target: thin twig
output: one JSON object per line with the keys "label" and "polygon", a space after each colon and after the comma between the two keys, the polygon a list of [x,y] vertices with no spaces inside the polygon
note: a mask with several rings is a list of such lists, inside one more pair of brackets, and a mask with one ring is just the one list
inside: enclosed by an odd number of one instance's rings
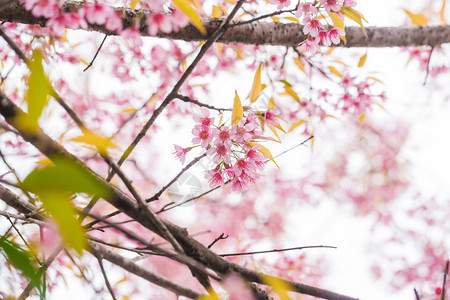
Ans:
{"label": "thin twig", "polygon": [[251,255],[269,253],[283,252],[295,250],[300,250],[312,248],[329,248],[336,249],[338,248],[334,246],[330,246],[318,245],[316,246],[307,246],[297,247],[287,248],[277,249],[258,251],[245,252],[233,253],[223,254],[219,254],[219,256],[223,257],[236,256],[240,256]]}
{"label": "thin twig", "polygon": [[224,233],[221,233],[213,242],[209,244],[207,248],[209,249],[216,243],[220,240],[223,240],[228,238],[229,237],[228,233],[226,236]]}
{"label": "thin twig", "polygon": [[[209,271],[199,262],[190,257],[183,254],[177,253],[177,254],[170,252],[166,249],[161,248],[158,244],[152,244],[145,240],[140,236],[115,224],[110,222],[106,220],[101,221],[106,224],[110,227],[124,234],[128,238],[137,242],[146,247],[144,248],[153,252],[153,254],[161,255],[167,257],[191,267],[195,268],[200,271],[217,280],[221,280],[216,275]],[[88,216],[94,219],[101,219],[101,217],[91,214]]]}
{"label": "thin twig", "polygon": [[[92,283],[92,280],[89,280],[86,275],[81,266],[77,263],[73,257],[69,252],[67,249],[64,249],[65,254],[67,255],[72,262],[77,268],[80,273],[80,275],[91,287],[97,294],[101,292],[95,288]],[[72,272],[74,272],[75,276],[79,276],[76,274],[72,268]]]}
{"label": "thin twig", "polygon": [[27,63],[27,67],[30,63],[30,61],[20,49],[17,45],[5,32],[2,25],[1,27],[0,25],[0,34],[3,38],[13,50],[26,65]]}
{"label": "thin twig", "polygon": [[159,198],[163,193],[168,188],[178,180],[180,176],[197,163],[208,154],[206,152],[201,155],[196,157],[179,172],[174,178],[156,193],[155,195],[148,199],[146,199],[146,203],[151,202],[159,199]]}
{"label": "thin twig", "polygon": [[117,299],[114,294],[114,292],[111,286],[106,273],[103,265],[102,260],[101,258],[97,256],[97,259],[103,276],[105,281],[105,284],[107,288],[110,293],[113,300],[115,300]]}
{"label": "thin twig", "polygon": [[108,35],[105,34],[105,35],[102,41],[95,54],[93,58],[86,68],[82,71],[84,72],[90,68],[93,64],[99,53],[105,41],[108,36]]}
{"label": "thin twig", "polygon": [[445,300],[446,290],[447,279],[449,271],[449,265],[450,261],[448,260],[447,260],[445,269],[444,273],[443,284],[442,283],[441,299],[439,300]]}
{"label": "thin twig", "polygon": [[13,218],[19,220],[21,220],[27,223],[33,223],[39,225],[44,225],[48,224],[43,221],[38,220],[30,218],[27,216],[15,214],[4,211],[0,211],[0,215],[5,217],[8,218]]}
{"label": "thin twig", "polygon": [[90,251],[94,256],[99,257],[105,259],[114,264],[121,267],[126,270],[153,283],[173,292],[178,295],[182,295],[194,299],[198,298],[201,294],[186,287],[181,286],[162,276],[141,267],[127,258],[125,258],[114,252],[108,251],[99,245],[91,242],[90,247]]}
{"label": "thin twig", "polygon": [[150,102],[152,101],[156,94],[155,93],[150,97],[137,109],[125,120],[120,125],[120,126],[115,132],[112,136],[113,137],[117,135],[127,123],[133,119],[137,114],[140,111]]}
{"label": "thin twig", "polygon": [[415,287],[414,290],[416,300],[421,300],[420,294],[419,293]]}
{"label": "thin twig", "polygon": [[430,64],[432,55],[435,48],[436,47],[431,47],[430,53],[427,61],[426,75],[424,81],[423,85],[425,86],[428,78],[429,77],[430,69]]}
{"label": "thin twig", "polygon": [[189,102],[198,105],[198,106],[207,108],[221,112],[224,111],[232,111],[232,109],[228,108],[218,108],[212,105],[206,104],[198,101],[187,96],[183,96],[183,95],[178,94],[174,97],[181,100],[185,102]]}
{"label": "thin twig", "polygon": [[17,233],[21,239],[24,243],[24,244],[30,252],[34,257],[39,264],[41,264],[41,262],[36,254],[33,250],[33,249],[28,243],[21,233],[15,225],[15,223],[9,218],[11,217],[6,217],[10,223],[11,225]]}

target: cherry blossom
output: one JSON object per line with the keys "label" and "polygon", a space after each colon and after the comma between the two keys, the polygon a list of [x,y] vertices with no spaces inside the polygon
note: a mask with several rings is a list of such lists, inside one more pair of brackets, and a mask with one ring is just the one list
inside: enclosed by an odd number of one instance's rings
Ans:
{"label": "cherry blossom", "polygon": [[59,2],[55,0],[26,0],[23,2],[26,10],[31,11],[34,16],[39,17],[51,18],[58,14],[59,10]]}
{"label": "cherry blossom", "polygon": [[180,146],[174,144],[173,147],[174,145],[175,150],[175,154],[181,162],[183,164],[184,164],[186,157],[187,152],[188,152],[192,149],[190,148],[184,148]]}
{"label": "cherry blossom", "polygon": [[203,125],[196,125],[192,131],[192,133],[194,136],[193,140],[192,138],[192,143],[196,144],[200,143],[201,147],[203,148],[207,148],[212,140],[213,139],[213,135],[211,130],[212,129],[207,126]]}

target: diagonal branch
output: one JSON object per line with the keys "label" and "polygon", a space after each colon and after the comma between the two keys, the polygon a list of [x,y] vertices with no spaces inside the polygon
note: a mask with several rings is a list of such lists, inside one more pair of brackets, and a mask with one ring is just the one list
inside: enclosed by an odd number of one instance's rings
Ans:
{"label": "diagonal branch", "polygon": [[[367,36],[360,27],[346,27],[346,34],[347,44],[340,42],[339,47],[400,47],[426,45],[435,46],[450,42],[450,25],[442,25],[440,26],[380,27],[365,27]],[[296,46],[307,38],[303,33],[303,26],[298,24],[290,24],[263,22],[257,22],[246,20],[239,23],[231,23],[227,31],[216,41],[231,44],[277,45],[284,46]],[[209,18],[202,20],[208,33],[205,37],[193,25],[188,25],[177,32],[167,33],[158,32],[157,37],[190,41],[206,41],[220,25],[223,20]],[[0,11],[0,21],[38,25],[45,27],[48,19],[35,17],[21,5],[19,0],[12,0],[13,4]],[[121,15],[124,28],[133,27],[140,23],[139,30],[143,36],[148,36],[148,28],[146,22],[147,11],[113,7]],[[100,32],[109,35],[116,35],[117,33],[107,30],[104,26],[95,24],[88,24],[88,30]],[[64,11],[72,11],[83,5],[82,2],[66,1],[63,6]]]}

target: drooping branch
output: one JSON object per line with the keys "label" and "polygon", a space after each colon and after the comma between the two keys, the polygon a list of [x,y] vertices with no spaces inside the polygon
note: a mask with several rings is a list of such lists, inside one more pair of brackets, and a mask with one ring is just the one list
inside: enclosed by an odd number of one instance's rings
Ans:
{"label": "drooping branch", "polygon": [[[366,33],[359,27],[352,26],[346,28],[346,34],[347,44],[341,43],[338,47],[399,47],[424,45],[435,46],[450,42],[450,24],[440,26],[419,26],[397,27],[366,27]],[[243,21],[241,25],[237,22],[232,22],[225,33],[216,41],[231,44],[276,45],[287,46],[296,46],[307,38],[303,33],[303,26],[298,24],[292,24],[272,23],[263,21],[253,22]],[[204,37],[194,26],[189,25],[176,32],[167,34],[160,32],[157,37],[190,41],[205,41],[213,34],[224,20],[218,19],[204,19],[203,22],[208,34]],[[7,8],[0,11],[0,21],[46,26],[47,18],[36,18],[20,4],[20,1],[16,0]],[[114,8],[121,14],[124,28],[132,27],[139,23],[139,30],[143,36],[149,36],[145,19],[149,11],[135,10],[124,8]],[[104,26],[95,24],[88,24],[89,30],[101,32],[110,35],[117,34],[108,30]],[[83,5],[81,2],[67,1],[62,8],[67,11],[71,11]]]}

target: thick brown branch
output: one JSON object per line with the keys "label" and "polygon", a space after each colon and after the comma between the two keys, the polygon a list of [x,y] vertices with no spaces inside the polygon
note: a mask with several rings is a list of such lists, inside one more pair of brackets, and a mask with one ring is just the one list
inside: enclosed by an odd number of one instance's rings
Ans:
{"label": "thick brown branch", "polygon": [[[450,42],[450,25],[437,26],[383,27],[366,27],[367,36],[360,27],[346,27],[346,34],[347,44],[341,43],[339,47],[398,47],[424,45],[435,46]],[[301,25],[263,22],[252,22],[244,21],[241,25],[232,22],[226,32],[216,41],[224,43],[235,44],[274,45],[291,46],[296,46],[307,38],[303,33]],[[204,19],[203,21],[208,34],[204,37],[194,26],[189,25],[177,32],[167,34],[159,32],[158,37],[191,41],[203,41],[208,39],[223,21],[219,19]],[[31,13],[25,10],[18,0],[10,6],[0,11],[0,20],[8,22],[40,25],[45,26],[47,19],[34,17]],[[133,27],[142,16],[139,29],[142,35],[148,36],[147,27],[144,16],[149,12],[122,8],[115,8],[122,16],[124,28]],[[104,26],[89,23],[89,30],[97,31],[102,33],[114,35],[115,33],[107,30]],[[69,11],[81,6],[81,2],[67,1],[64,5],[64,9]]]}

